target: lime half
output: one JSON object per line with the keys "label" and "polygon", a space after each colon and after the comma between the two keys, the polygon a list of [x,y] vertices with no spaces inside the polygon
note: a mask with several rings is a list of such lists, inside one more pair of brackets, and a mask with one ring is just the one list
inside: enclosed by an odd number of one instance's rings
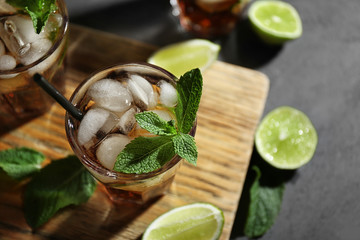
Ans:
{"label": "lime half", "polygon": [[161,67],[165,69],[173,74],[177,77],[179,77],[188,71],[198,67],[202,72],[213,63],[217,59],[220,49],[219,45],[207,40],[199,39],[193,39],[169,45],[160,49],[153,54],[148,60],[148,62]]}
{"label": "lime half", "polygon": [[160,216],[151,223],[146,230],[143,236],[142,240],[178,240],[183,239],[210,240],[219,238],[223,228],[224,220],[223,212],[220,209],[213,205],[208,203],[195,203],[172,209]]}
{"label": "lime half", "polygon": [[280,1],[272,0],[261,0],[255,2],[250,6],[248,14],[249,18],[256,33],[266,42],[272,44],[280,44],[286,42],[284,41],[293,40],[299,38],[302,34],[302,24],[301,19],[298,13],[294,7],[288,3]]}
{"label": "lime half", "polygon": [[283,106],[275,109],[266,115],[260,124],[256,132],[255,138],[255,142],[257,150],[263,159],[276,168],[285,169],[295,169],[300,167],[310,161],[315,151],[318,142],[317,133],[309,118],[302,112],[291,107]]}

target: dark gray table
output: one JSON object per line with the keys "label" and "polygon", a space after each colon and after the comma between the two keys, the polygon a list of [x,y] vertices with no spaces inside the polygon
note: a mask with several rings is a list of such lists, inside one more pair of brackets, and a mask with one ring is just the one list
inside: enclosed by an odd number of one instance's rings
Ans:
{"label": "dark gray table", "polygon": [[[290,42],[279,48],[268,47],[257,40],[250,28],[246,17],[228,37],[216,40],[222,47],[219,60],[258,70],[266,74],[270,79],[270,90],[264,114],[281,105],[290,105],[303,111],[308,115],[317,129],[319,140],[316,152],[311,162],[293,173],[287,182],[281,211],[273,226],[261,239],[347,239],[360,239],[360,159],[359,135],[360,131],[360,105],[360,67],[360,4],[359,0],[348,0],[343,2],[332,0],[286,0],[296,7],[303,20],[303,36],[294,42]],[[191,36],[182,31],[176,18],[172,17],[170,3],[166,0],[138,1],[100,0],[81,0],[73,1],[67,0],[71,22],[114,33],[144,42],[160,46],[190,38]],[[241,221],[240,217],[235,221],[232,239],[244,239],[239,228]]]}

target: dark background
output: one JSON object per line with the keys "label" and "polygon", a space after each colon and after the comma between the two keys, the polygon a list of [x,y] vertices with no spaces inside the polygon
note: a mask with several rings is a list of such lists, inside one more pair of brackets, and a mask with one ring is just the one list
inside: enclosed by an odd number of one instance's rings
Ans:
{"label": "dark background", "polygon": [[[360,239],[360,165],[359,156],[360,152],[359,139],[360,127],[359,123],[360,111],[359,105],[360,75],[359,61],[360,55],[360,0],[339,1],[333,0],[286,0],[298,10],[303,22],[303,34],[300,39],[287,43],[281,47],[270,47],[260,42],[251,30],[245,13],[244,18],[229,36],[216,40],[223,47],[218,58],[226,62],[254,69],[264,73],[270,78],[270,88],[264,114],[281,105],[287,105],[297,108],[308,115],[317,130],[319,140],[316,152],[311,162],[289,175],[286,184],[281,211],[273,226],[261,239],[347,239]],[[169,0],[134,0],[130,1],[110,0],[67,0],[70,17],[70,22],[109,32],[158,46],[162,46],[193,37],[181,30],[177,19],[172,15]],[[234,225],[231,239],[246,239],[240,232],[242,209],[240,208]],[[251,162],[255,162],[258,156],[255,151]]]}

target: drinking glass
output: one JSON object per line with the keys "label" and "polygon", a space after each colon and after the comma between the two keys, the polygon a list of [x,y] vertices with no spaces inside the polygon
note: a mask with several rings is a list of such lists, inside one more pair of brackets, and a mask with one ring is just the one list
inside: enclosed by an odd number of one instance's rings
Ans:
{"label": "drinking glass", "polygon": [[[64,77],[65,66],[64,61],[67,41],[68,17],[67,9],[64,0],[56,0],[57,10],[49,16],[49,20],[42,33],[38,35],[34,32],[30,17],[19,14],[3,0],[0,0],[1,9],[0,14],[0,44],[2,49],[0,57],[12,55],[13,59],[16,59],[16,67],[12,69],[4,69],[0,70],[0,121],[1,123],[0,132],[6,131],[15,127],[28,120],[46,112],[54,101],[34,82],[32,78],[35,73],[41,74],[60,91],[64,90]],[[32,42],[34,35],[37,40]],[[41,36],[46,32],[46,38]]]}
{"label": "drinking glass", "polygon": [[234,28],[249,0],[170,0],[170,2],[173,7],[173,13],[178,14],[179,16],[181,26],[186,30],[196,36],[204,38],[211,38],[225,35],[231,32]]}
{"label": "drinking glass", "polygon": [[[77,137],[80,122],[73,117],[67,112],[65,119],[66,134],[69,142],[75,154],[88,171],[104,186],[108,195],[113,202],[118,203],[130,203],[143,204],[164,194],[169,188],[174,179],[176,171],[180,168],[183,160],[179,156],[175,156],[161,168],[149,173],[137,174],[133,174],[118,172],[107,168],[102,165],[95,154],[98,143],[89,149],[79,144]],[[150,80],[152,84],[156,85],[158,81],[164,80],[172,84],[176,84],[177,78],[165,70],[154,65],[143,63],[129,63],[109,67],[103,70],[98,71],[83,81],[76,89],[73,93],[70,99],[71,103],[78,108],[83,105],[86,98],[86,94],[89,87],[99,80],[111,78],[113,79],[122,78],[128,73],[138,74]],[[189,134],[195,136],[196,127],[195,123]]]}

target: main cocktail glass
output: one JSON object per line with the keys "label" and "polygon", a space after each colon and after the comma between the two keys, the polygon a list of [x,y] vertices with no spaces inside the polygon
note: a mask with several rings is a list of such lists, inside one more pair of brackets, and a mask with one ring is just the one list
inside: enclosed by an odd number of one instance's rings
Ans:
{"label": "main cocktail glass", "polygon": [[68,22],[68,15],[66,6],[64,0],[56,0],[57,9],[50,14],[47,24],[39,34],[36,34],[30,16],[19,12],[14,8],[7,4],[5,0],[0,0],[0,89],[0,121],[1,123],[0,132],[13,128],[24,122],[45,112],[49,109],[53,101],[31,78],[36,73],[42,74],[43,76],[61,91],[64,90],[64,60],[66,49],[66,45]]}
{"label": "main cocktail glass", "polygon": [[[139,174],[131,173],[123,173],[112,170],[117,156],[127,143],[138,136],[153,137],[151,134],[137,125],[134,114],[143,111],[152,111],[167,121],[175,118],[171,110],[175,103],[174,96],[177,78],[165,70],[153,65],[142,63],[130,63],[109,67],[92,75],[81,83],[74,92],[70,100],[86,116],[80,121],[66,113],[66,132],[71,147],[82,163],[95,178],[104,185],[111,200],[117,203],[132,202],[141,204],[160,196],[168,190],[182,161],[180,157],[176,155],[162,167],[152,172]],[[196,129],[196,123],[189,134],[194,136]]]}

